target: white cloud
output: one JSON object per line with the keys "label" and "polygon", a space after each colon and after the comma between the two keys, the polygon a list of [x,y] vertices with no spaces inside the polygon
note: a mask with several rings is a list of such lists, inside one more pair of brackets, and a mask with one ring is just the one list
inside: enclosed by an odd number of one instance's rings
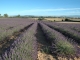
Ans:
{"label": "white cloud", "polygon": [[[55,9],[33,9],[20,11],[9,12],[9,13],[14,15],[17,14],[23,14],[21,15],[28,14],[34,14],[38,13],[36,14],[40,13],[44,14],[42,13],[53,12],[57,12],[55,13],[60,12],[62,12],[62,14],[67,14],[65,13],[72,14],[70,13],[75,14],[79,14],[80,12],[79,13],[80,9],[80,8],[59,8]],[[76,11],[77,11],[77,12],[76,13]]]}
{"label": "white cloud", "polygon": [[80,8],[60,8],[56,9],[37,9],[25,10],[21,11],[22,13],[27,12],[45,12],[52,11],[50,12],[55,11],[59,11],[72,10],[80,10]]}
{"label": "white cloud", "polygon": [[69,11],[65,13],[71,14],[75,14],[80,15],[80,10],[72,10],[74,11]]}

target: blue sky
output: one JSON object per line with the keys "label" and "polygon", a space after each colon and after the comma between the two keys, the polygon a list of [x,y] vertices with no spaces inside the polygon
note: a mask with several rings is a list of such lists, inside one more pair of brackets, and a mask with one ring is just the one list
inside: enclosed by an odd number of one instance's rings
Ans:
{"label": "blue sky", "polygon": [[80,0],[0,0],[0,14],[2,14],[2,15],[6,13],[10,15],[19,15],[17,14],[24,15],[38,15],[49,16],[47,15],[51,16],[55,16],[58,15],[56,16],[65,15],[80,15]]}

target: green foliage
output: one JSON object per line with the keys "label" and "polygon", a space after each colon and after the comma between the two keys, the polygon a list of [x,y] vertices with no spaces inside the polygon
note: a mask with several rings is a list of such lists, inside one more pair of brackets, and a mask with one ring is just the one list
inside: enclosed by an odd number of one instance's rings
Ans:
{"label": "green foliage", "polygon": [[57,47],[60,52],[60,53],[70,55],[75,53],[74,47],[69,43],[67,42],[60,41],[57,43]]}
{"label": "green foliage", "polygon": [[0,16],[1,18],[1,13]]}
{"label": "green foliage", "polygon": [[23,16],[17,15],[16,16],[12,16],[9,18],[18,18]]}
{"label": "green foliage", "polygon": [[71,20],[66,18],[65,21],[69,21]]}
{"label": "green foliage", "polygon": [[3,17],[0,13],[0,18],[2,18]]}
{"label": "green foliage", "polygon": [[20,15],[17,15],[17,17],[20,17]]}
{"label": "green foliage", "polygon": [[50,50],[48,46],[44,46],[42,50],[41,51],[42,53],[46,53],[49,54],[50,52]]}
{"label": "green foliage", "polygon": [[39,17],[38,20],[40,20],[40,21],[45,19],[43,18],[45,17]]}
{"label": "green foliage", "polygon": [[68,19],[66,17],[65,21],[74,22],[80,22],[80,21],[79,21]]}
{"label": "green foliage", "polygon": [[8,17],[8,14],[4,14],[4,17]]}
{"label": "green foliage", "polygon": [[62,21],[64,21],[63,18]]}

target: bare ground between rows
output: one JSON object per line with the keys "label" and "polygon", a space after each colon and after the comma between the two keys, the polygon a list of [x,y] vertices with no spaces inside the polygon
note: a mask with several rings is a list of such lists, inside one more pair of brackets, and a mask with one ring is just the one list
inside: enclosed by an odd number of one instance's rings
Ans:
{"label": "bare ground between rows", "polygon": [[[44,34],[39,24],[38,23],[37,32],[35,36],[37,37],[38,45],[38,56],[37,60],[80,60],[80,57],[71,57],[67,56],[69,57],[63,56],[65,57],[56,55],[58,53],[54,54],[50,53],[52,52],[46,53],[41,50],[44,50],[45,47],[50,47],[51,45],[51,43],[45,38],[47,38]],[[60,55],[61,55],[61,54],[60,53]]]}
{"label": "bare ground between rows", "polygon": [[49,60],[56,59],[54,58],[55,56],[54,57],[49,53],[43,51],[45,47],[47,47],[51,46],[50,42],[47,40],[39,24],[38,23],[37,29],[37,33],[35,35],[37,39],[38,45],[38,56],[37,60],[47,60],[51,59]]}
{"label": "bare ground between rows", "polygon": [[80,56],[79,58],[74,57],[74,59],[71,58],[59,57],[56,58],[50,54],[43,53],[39,51],[38,52],[38,60],[80,60]]}
{"label": "bare ground between rows", "polygon": [[0,41],[0,55],[4,53],[11,45],[14,41],[15,40],[19,39],[17,38],[19,37],[30,27],[34,24],[33,23],[27,26],[22,29],[21,29],[18,31],[13,33],[12,36],[6,37],[4,40]]}

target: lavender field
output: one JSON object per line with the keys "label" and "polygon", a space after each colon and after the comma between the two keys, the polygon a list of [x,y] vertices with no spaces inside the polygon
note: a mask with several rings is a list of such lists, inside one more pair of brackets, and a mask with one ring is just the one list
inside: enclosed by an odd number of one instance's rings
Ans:
{"label": "lavender field", "polygon": [[80,60],[80,24],[74,23],[76,24],[68,23],[70,24],[66,23],[59,23],[55,22],[41,21],[35,20],[28,18],[1,18],[0,21],[0,60]]}

